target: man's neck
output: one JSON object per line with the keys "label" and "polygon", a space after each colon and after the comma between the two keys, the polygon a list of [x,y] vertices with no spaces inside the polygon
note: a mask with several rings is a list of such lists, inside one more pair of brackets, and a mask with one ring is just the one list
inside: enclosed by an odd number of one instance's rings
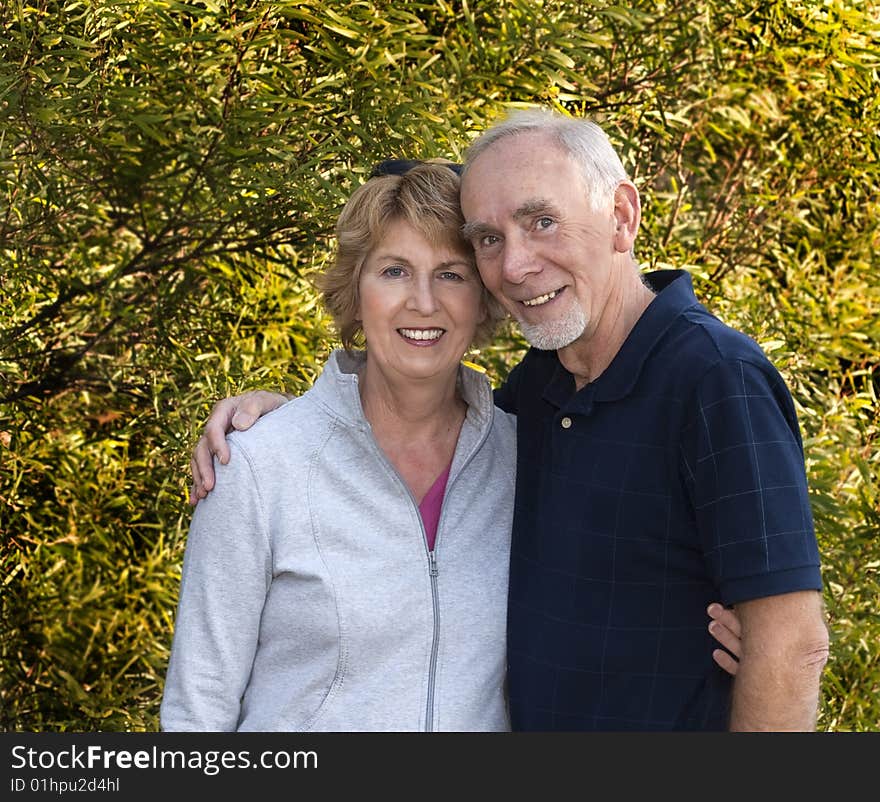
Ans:
{"label": "man's neck", "polygon": [[632,280],[628,280],[616,294],[609,299],[596,326],[590,326],[580,338],[557,352],[560,362],[574,377],[577,391],[594,381],[608,368],[632,330],[655,296],[653,292],[642,282],[640,276],[634,272]]}

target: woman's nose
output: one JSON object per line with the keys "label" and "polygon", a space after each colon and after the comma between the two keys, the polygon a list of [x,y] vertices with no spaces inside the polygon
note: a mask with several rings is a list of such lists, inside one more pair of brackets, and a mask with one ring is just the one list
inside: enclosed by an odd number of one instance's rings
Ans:
{"label": "woman's nose", "polygon": [[429,315],[434,313],[438,306],[432,279],[428,278],[420,278],[412,283],[412,291],[408,300],[408,308],[418,312],[423,315]]}

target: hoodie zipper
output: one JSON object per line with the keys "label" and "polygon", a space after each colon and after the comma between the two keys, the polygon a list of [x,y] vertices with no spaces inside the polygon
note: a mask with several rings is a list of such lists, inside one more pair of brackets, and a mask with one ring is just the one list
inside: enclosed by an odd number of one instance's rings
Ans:
{"label": "hoodie zipper", "polygon": [[425,731],[429,732],[433,731],[433,714],[437,659],[439,648],[439,612],[438,571],[435,551],[431,550],[428,554],[433,608],[433,632],[431,656],[429,668],[427,700],[426,707]]}
{"label": "hoodie zipper", "polygon": [[[433,731],[433,715],[437,660],[438,658],[440,633],[439,629],[440,619],[438,580],[439,569],[437,564],[436,551],[440,543],[443,522],[446,510],[445,504],[441,509],[441,513],[438,521],[434,546],[434,550],[428,550],[429,570],[431,585],[433,608],[433,634],[426,707],[425,731],[429,732]],[[488,437],[491,426],[491,422],[481,434],[480,438],[456,473],[448,477],[444,497],[449,494],[454,483],[473,459]],[[415,505],[422,532],[423,542],[427,551],[427,537],[418,507]],[[405,483],[397,476],[402,485],[407,489]],[[415,504],[415,500],[410,492],[411,501]]]}
{"label": "hoodie zipper", "polygon": [[[419,522],[423,545],[427,553],[431,586],[433,621],[431,655],[429,669],[426,708],[425,732],[433,732],[433,713],[437,663],[439,648],[440,633],[439,620],[440,616],[439,603],[438,577],[439,571],[435,552],[438,547],[445,510],[445,506],[441,508],[441,513],[438,523],[434,550],[428,550],[427,536],[418,506],[408,487],[377,443],[369,423],[364,419],[367,434],[372,445],[380,459],[390,470],[408,496],[415,510]],[[454,482],[470,463],[488,437],[492,424],[491,420],[480,434],[480,437],[455,475],[448,478],[445,495],[449,493]],[[489,413],[494,417],[494,410]]]}

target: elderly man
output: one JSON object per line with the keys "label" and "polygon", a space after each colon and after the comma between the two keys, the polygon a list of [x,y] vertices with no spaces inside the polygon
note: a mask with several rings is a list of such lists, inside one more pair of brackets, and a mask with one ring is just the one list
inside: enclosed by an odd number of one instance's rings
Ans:
{"label": "elderly man", "polygon": [[[812,730],[815,726],[821,673],[829,651],[822,608],[820,564],[808,498],[801,440],[792,398],[776,370],[753,341],[723,324],[696,301],[688,274],[680,270],[641,274],[632,253],[640,221],[639,195],[603,131],[592,123],[541,110],[515,113],[488,130],[470,146],[462,173],[461,204],[481,277],[496,299],[516,318],[532,347],[496,394],[496,405],[517,415],[517,473],[508,612],[509,695],[514,730]],[[742,627],[741,657],[735,682],[713,664],[702,612],[718,597],[736,608]],[[210,451],[222,451],[222,433],[240,404],[230,399],[213,417],[193,459],[194,501],[211,487]],[[256,393],[241,403],[243,425],[278,403],[278,396]]]}

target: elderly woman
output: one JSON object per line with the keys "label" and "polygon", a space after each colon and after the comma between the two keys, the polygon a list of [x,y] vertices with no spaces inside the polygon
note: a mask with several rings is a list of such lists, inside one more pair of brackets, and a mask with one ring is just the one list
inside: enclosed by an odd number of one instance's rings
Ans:
{"label": "elderly woman", "polygon": [[[494,407],[488,379],[460,363],[469,346],[490,336],[500,313],[481,283],[468,244],[461,239],[458,176],[446,166],[426,163],[401,176],[372,177],[350,197],[337,224],[338,257],[322,280],[323,295],[346,349],[334,352],[312,389],[230,438],[232,460],[216,467],[216,487],[194,512],[186,548],[175,633],[160,716],[162,730],[335,730],[339,731],[506,730],[509,726],[504,693],[506,600],[515,462],[513,419]],[[362,334],[367,349],[353,350]]]}

